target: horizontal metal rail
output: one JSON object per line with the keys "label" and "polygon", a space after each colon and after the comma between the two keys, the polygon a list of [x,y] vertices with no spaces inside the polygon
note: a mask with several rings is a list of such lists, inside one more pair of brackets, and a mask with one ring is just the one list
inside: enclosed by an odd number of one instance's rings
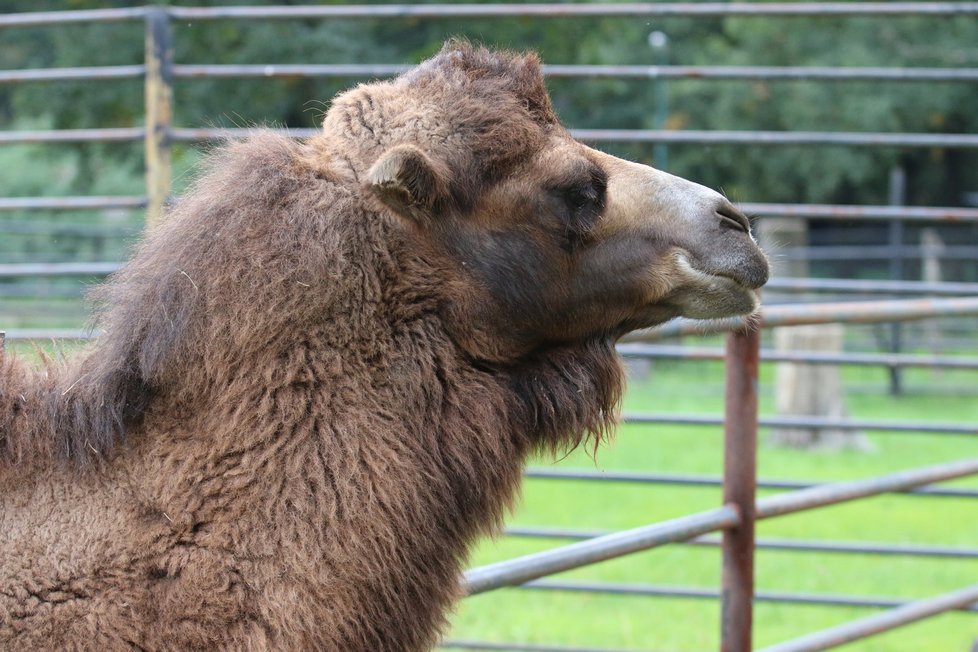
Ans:
{"label": "horizontal metal rail", "polygon": [[[571,135],[581,140],[591,142],[699,143],[712,145],[723,144],[782,145],[834,145],[912,147],[978,148],[978,134],[902,133],[875,133],[853,132],[688,130],[571,129]],[[196,142],[246,137],[254,130],[246,128],[175,128],[170,131],[171,139],[176,142]],[[272,131],[299,138],[312,136],[318,133],[318,129],[272,129]]]}
{"label": "horizontal metal rail", "polygon": [[[978,13],[978,2],[809,2],[787,3],[716,2],[696,3],[672,2],[668,3],[614,3],[594,5],[585,3],[480,4],[301,6],[232,7],[166,7],[165,11],[172,18],[186,20],[255,19],[358,18],[411,17],[426,18],[496,18],[519,17],[560,18],[572,17],[697,16],[781,16],[788,17],[847,16],[962,15]],[[0,15],[0,27],[27,27],[85,22],[116,22],[144,19],[149,10],[148,6],[131,8],[17,13]]]}
{"label": "horizontal metal rail", "polygon": [[91,339],[92,335],[88,330],[79,329],[27,328],[20,329],[10,329],[6,330],[6,338],[7,342],[16,341],[49,340],[86,340]]}
{"label": "horizontal metal rail", "polygon": [[29,27],[78,23],[100,23],[141,20],[145,18],[147,11],[147,7],[132,7],[126,8],[62,11],[30,12],[0,14],[0,28],[9,27]]}
{"label": "horizontal metal rail", "polygon": [[9,70],[0,70],[0,84],[6,84],[45,81],[62,81],[141,78],[145,73],[145,64],[133,65],[57,68]]}
{"label": "horizontal metal rail", "polygon": [[771,278],[765,286],[765,291],[794,292],[821,292],[906,295],[919,294],[937,296],[978,296],[978,283],[874,280],[810,278]]}
{"label": "horizontal metal rail", "polygon": [[[255,132],[254,128],[173,128],[168,131],[171,142],[202,142],[218,140],[246,138]],[[320,133],[320,129],[308,128],[263,128],[262,131],[269,131],[293,138],[309,138]]]}
{"label": "horizontal metal rail", "polygon": [[[714,589],[589,581],[575,580],[537,580],[515,587],[519,589],[618,595],[704,599],[717,599],[721,597],[721,592]],[[907,605],[910,601],[906,599],[886,597],[815,594],[774,591],[755,591],[753,601],[786,604],[865,608],[892,608]],[[965,604],[956,608],[961,611],[978,613],[978,607]]]}
{"label": "horizontal metal rail", "polygon": [[[910,422],[903,420],[862,420],[812,416],[770,416],[759,418],[759,426],[777,428],[804,428],[827,429],[850,431],[866,431],[943,434],[951,435],[978,436],[978,428],[973,424],[919,422]],[[724,421],[721,416],[702,415],[625,413],[622,418],[623,422],[637,424],[664,424],[690,426],[722,426]]]}
{"label": "horizontal metal rail", "polygon": [[[675,65],[652,66],[634,65],[585,65],[547,64],[542,67],[545,76],[553,78],[592,78],[778,80],[899,81],[978,81],[978,69],[950,68],[849,67],[733,66],[697,66]],[[383,77],[396,76],[413,67],[407,64],[174,64],[172,72],[176,78],[256,78]],[[0,74],[0,84],[5,79]]]}
{"label": "horizontal metal rail", "polygon": [[[531,554],[469,570],[464,575],[466,591],[470,595],[506,586],[518,585],[541,577],[584,566],[673,542],[687,540],[701,534],[736,526],[740,517],[732,506],[727,505],[713,510],[578,542],[538,553]],[[756,504],[756,519],[765,519],[896,491],[914,488],[932,483],[978,474],[978,459],[970,459],[925,467],[861,480],[832,483],[759,499]]]}
{"label": "horizontal metal rail", "polygon": [[[830,353],[807,351],[782,351],[771,349],[761,349],[761,362],[785,362],[809,364],[932,368],[968,370],[978,370],[978,358],[952,357],[931,355],[856,353]],[[670,345],[656,345],[633,343],[617,345],[619,355],[630,358],[700,360],[719,361],[724,360],[724,349],[717,347],[713,348]]]}
{"label": "horizontal metal rail", "polygon": [[811,66],[752,66],[624,65],[567,65],[552,64],[543,66],[544,74],[549,77],[561,78],[566,77],[664,79],[768,80],[897,81],[978,81],[978,69],[957,68],[889,67],[833,67]]}
{"label": "horizontal metal rail", "polygon": [[929,484],[978,474],[978,459],[968,459],[893,473],[868,479],[832,483],[763,498],[757,500],[757,519],[764,519],[882,494],[922,486]]}
{"label": "horizontal metal rail", "polygon": [[978,69],[952,68],[844,67],[797,66],[696,66],[674,65],[650,66],[620,65],[562,65],[552,64],[543,66],[544,74],[550,77],[628,78],[655,79],[806,80],[865,81],[972,81],[978,79]]}
{"label": "horizontal metal rail", "polygon": [[34,130],[0,131],[0,145],[50,143],[110,142],[134,142],[143,140],[145,132],[144,128],[94,128],[90,129]]}
{"label": "horizontal metal rail", "polygon": [[[721,477],[701,474],[682,474],[629,471],[601,471],[586,469],[561,469],[532,467],[525,470],[524,476],[528,478],[554,480],[657,484],[694,487],[722,487],[723,481]],[[978,498],[978,489],[951,487],[924,486],[895,491],[892,493],[936,497],[959,498]],[[758,479],[757,484],[758,489],[775,490],[799,490],[822,486],[825,482],[787,480]]]}
{"label": "horizontal metal rail", "polygon": [[695,143],[712,145],[731,144],[770,145],[824,145],[946,148],[962,149],[969,148],[978,148],[978,134],[902,133],[878,132],[785,131],[675,130],[616,129],[572,129],[571,133],[574,137],[587,142]]}
{"label": "horizontal metal rail", "polygon": [[700,3],[659,3],[586,4],[582,3],[474,4],[307,6],[289,7],[170,7],[169,12],[174,18],[204,20],[232,18],[248,19],[297,18],[360,18],[393,17],[456,18],[465,17],[535,17],[539,18],[621,16],[786,16],[929,15],[978,14],[978,2],[806,2],[792,3],[710,2]]}
{"label": "horizontal metal rail", "polygon": [[572,544],[559,548],[469,570],[464,574],[465,590],[469,596],[504,586],[520,584],[533,579],[647,549],[736,525],[740,519],[736,509],[729,505],[696,514],[636,528]]}
{"label": "horizontal metal rail", "polygon": [[[966,548],[947,546],[912,544],[893,544],[874,542],[804,541],[776,538],[767,538],[763,537],[758,539],[756,545],[765,549],[789,552],[810,552],[888,556],[924,557],[948,559],[978,559],[978,548]],[[715,547],[721,545],[721,537],[711,535],[697,538],[686,542],[690,545]]]}
{"label": "horizontal metal rail", "polygon": [[622,343],[655,341],[667,337],[706,335],[753,327],[768,328],[833,323],[875,323],[924,319],[942,317],[978,315],[978,297],[960,298],[939,298],[823,303],[799,305],[763,306],[759,315],[745,318],[729,318],[707,321],[678,318],[657,327],[635,331],[620,338]]}
{"label": "horizontal metal rail", "polygon": [[30,263],[0,264],[0,278],[28,276],[94,275],[104,275],[112,273],[121,267],[124,263],[116,262],[95,262],[93,263]]}
{"label": "horizontal metal rail", "polygon": [[306,77],[310,78],[329,77],[389,77],[398,75],[415,67],[410,64],[387,64],[383,63],[351,64],[285,64],[272,63],[268,64],[173,64],[172,73],[175,78],[285,78]]}
{"label": "horizontal metal rail", "polygon": [[857,259],[866,260],[888,260],[897,257],[907,260],[917,260],[930,257],[938,257],[942,260],[971,259],[978,259],[978,245],[943,245],[938,252],[932,245],[908,245],[895,246],[889,245],[838,245],[789,247],[779,250],[777,255],[780,260],[828,261]]}
{"label": "horizontal metal rail", "polygon": [[936,221],[940,222],[949,221],[971,222],[978,221],[978,209],[972,208],[944,207],[928,207],[873,205],[792,204],[743,202],[737,204],[743,211],[751,215],[778,217],[799,217],[848,220],[852,219],[907,220],[926,222]]}
{"label": "horizontal metal rail", "polygon": [[[978,548],[969,548],[915,544],[895,544],[874,542],[822,541],[764,537],[758,537],[755,541],[756,548],[788,552],[810,552],[857,555],[888,556],[896,556],[951,559],[978,559]],[[508,536],[524,538],[576,540],[590,539],[611,533],[606,530],[588,530],[531,526],[510,526],[503,531]],[[722,545],[722,538],[716,535],[703,535],[678,544],[715,548]]]}
{"label": "horizontal metal rail", "polygon": [[41,210],[75,210],[121,208],[145,208],[147,201],[146,196],[73,196],[69,197],[0,197],[0,211]]}
{"label": "horizontal metal rail", "polygon": [[769,306],[761,311],[761,328],[843,322],[848,323],[878,323],[892,321],[905,321],[941,317],[978,315],[978,297],[964,297],[960,298],[928,298],[881,301],[873,301],[822,303],[786,306]]}
{"label": "horizontal metal rail", "polygon": [[924,599],[898,606],[890,611],[847,623],[789,641],[763,648],[760,652],[815,652],[858,640],[952,610],[961,609],[978,602],[978,584],[969,587],[930,598]]}

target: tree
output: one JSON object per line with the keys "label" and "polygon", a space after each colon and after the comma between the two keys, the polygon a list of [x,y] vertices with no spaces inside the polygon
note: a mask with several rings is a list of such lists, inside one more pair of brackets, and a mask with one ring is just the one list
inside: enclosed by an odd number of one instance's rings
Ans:
{"label": "tree", "polygon": [[[666,18],[650,21],[622,18],[395,19],[207,21],[174,24],[177,63],[411,62],[429,56],[452,34],[494,45],[536,49],[550,63],[651,64],[655,56],[646,39],[652,30],[669,34],[669,60],[679,65],[978,66],[978,22],[971,17],[910,17],[732,17]],[[669,92],[668,128],[688,129],[978,132],[978,85],[955,82],[928,83],[884,82],[671,80],[657,84]],[[889,169],[899,165],[909,172],[908,200],[914,204],[955,205],[964,191],[978,189],[978,153],[960,150],[805,146],[736,146],[670,145],[669,171],[721,188],[738,201],[885,203]],[[259,124],[314,127],[331,96],[355,79],[260,79],[185,79],[175,82],[176,123],[181,126],[246,125]],[[0,122],[9,128],[18,119],[43,113],[52,128],[140,125],[144,115],[140,80],[0,86]],[[137,23],[66,25],[5,31],[0,53],[3,68],[128,64],[143,61],[142,27]],[[564,121],[573,127],[648,128],[657,127],[653,109],[655,82],[645,79],[551,79],[553,100]],[[132,170],[133,192],[139,192],[140,147],[79,145],[51,151],[73,151],[79,168],[70,192],[84,193],[109,166],[120,165]],[[73,0],[40,6],[32,0],[9,0],[7,6],[15,12],[60,7],[78,9],[107,6],[95,0]],[[652,146],[621,144],[606,149],[652,163]],[[196,157],[182,149],[176,163],[183,169]],[[188,0],[174,4],[221,4]]]}

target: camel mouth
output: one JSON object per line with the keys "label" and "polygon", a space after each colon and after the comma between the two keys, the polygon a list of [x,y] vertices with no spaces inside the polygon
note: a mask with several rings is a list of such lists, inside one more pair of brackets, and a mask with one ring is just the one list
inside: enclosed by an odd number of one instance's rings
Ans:
{"label": "camel mouth", "polygon": [[683,281],[670,297],[683,316],[700,319],[712,319],[747,315],[756,313],[760,306],[760,296],[758,290],[767,280],[766,274],[757,274],[758,278],[751,274],[745,274],[738,270],[714,270],[704,269],[693,264],[690,256],[682,254],[676,258]]}
{"label": "camel mouth", "polygon": [[735,267],[720,269],[711,269],[701,265],[696,265],[692,259],[687,258],[687,264],[695,271],[710,277],[728,280],[748,290],[756,292],[767,283],[769,271],[767,265],[762,266],[758,265],[753,266]]}
{"label": "camel mouth", "polygon": [[688,250],[680,249],[677,258],[677,264],[685,276],[696,278],[704,281],[709,279],[723,283],[732,283],[745,289],[753,291],[763,286],[767,280],[767,272],[765,268],[762,273],[757,270],[732,266],[725,266],[721,268],[717,266],[711,266],[700,260]]}
{"label": "camel mouth", "polygon": [[755,308],[759,307],[760,299],[760,289],[763,284],[758,285],[734,274],[719,272],[715,273],[709,272],[701,272],[705,275],[710,277],[720,283],[730,286],[730,290],[736,292],[748,295],[758,304]]}
{"label": "camel mouth", "polygon": [[[728,314],[717,315],[714,317],[727,317],[754,313],[760,308],[760,298],[759,287],[760,287],[728,273],[720,273],[700,272],[712,279],[712,283],[718,284],[720,288],[710,288],[711,292],[721,288],[730,295],[738,295],[748,300],[751,306],[750,310]],[[729,303],[725,301],[724,304]]]}

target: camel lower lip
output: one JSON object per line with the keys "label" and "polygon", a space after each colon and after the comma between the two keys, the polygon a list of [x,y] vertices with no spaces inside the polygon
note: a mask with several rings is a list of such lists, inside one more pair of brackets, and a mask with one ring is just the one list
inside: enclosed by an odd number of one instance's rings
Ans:
{"label": "camel lower lip", "polygon": [[712,272],[701,270],[697,270],[705,275],[716,279],[720,279],[724,281],[733,283],[740,288],[752,292],[756,292],[756,288],[738,277],[728,273],[718,272]]}

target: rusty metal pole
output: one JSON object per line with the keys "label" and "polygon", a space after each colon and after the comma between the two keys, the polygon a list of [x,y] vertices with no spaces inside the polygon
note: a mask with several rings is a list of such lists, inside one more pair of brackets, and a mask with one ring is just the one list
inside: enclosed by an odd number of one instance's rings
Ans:
{"label": "rusty metal pole", "polygon": [[167,9],[163,7],[152,7],[147,12],[145,22],[145,129],[144,146],[147,202],[146,221],[148,227],[159,222],[172,187],[170,132],[172,124],[172,84],[173,50],[170,21]]}
{"label": "rusty metal pole", "polygon": [[760,332],[758,328],[731,332],[727,337],[726,360],[725,437],[724,446],[724,504],[737,506],[742,520],[738,526],[724,531],[722,554],[723,558],[721,620],[721,651],[726,652],[750,652],[752,643],[753,563],[754,552],[757,422],[757,392]]}

